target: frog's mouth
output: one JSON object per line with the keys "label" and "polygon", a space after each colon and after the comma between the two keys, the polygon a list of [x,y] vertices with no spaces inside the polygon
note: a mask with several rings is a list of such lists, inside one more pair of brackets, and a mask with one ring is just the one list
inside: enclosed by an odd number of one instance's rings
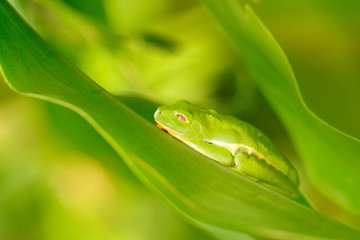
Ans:
{"label": "frog's mouth", "polygon": [[169,128],[163,125],[158,122],[156,122],[156,126],[160,129],[167,133],[173,137],[185,143],[185,141],[183,141],[181,137],[177,133],[173,131]]}
{"label": "frog's mouth", "polygon": [[170,134],[168,130],[162,125],[158,123],[156,123],[156,126],[160,129],[169,134]]}

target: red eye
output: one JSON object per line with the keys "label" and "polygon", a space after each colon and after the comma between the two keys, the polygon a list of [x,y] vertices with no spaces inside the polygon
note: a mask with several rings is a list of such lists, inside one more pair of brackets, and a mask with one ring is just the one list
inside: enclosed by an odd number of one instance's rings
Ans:
{"label": "red eye", "polygon": [[181,114],[178,114],[176,115],[179,120],[184,122],[188,121],[187,120],[185,116]]}

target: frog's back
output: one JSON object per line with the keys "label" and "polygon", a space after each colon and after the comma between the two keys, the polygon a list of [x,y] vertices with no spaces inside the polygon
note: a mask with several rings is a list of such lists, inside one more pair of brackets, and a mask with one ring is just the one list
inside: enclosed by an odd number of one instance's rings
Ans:
{"label": "frog's back", "polygon": [[221,119],[222,123],[216,126],[221,126],[219,130],[221,133],[214,137],[215,142],[222,142],[230,148],[234,156],[239,152],[246,152],[253,155],[271,165],[275,168],[280,171],[286,176],[288,176],[293,183],[297,186],[299,185],[299,181],[297,172],[286,157],[283,155],[264,133],[252,125],[248,123],[231,116],[220,115],[218,119]]}

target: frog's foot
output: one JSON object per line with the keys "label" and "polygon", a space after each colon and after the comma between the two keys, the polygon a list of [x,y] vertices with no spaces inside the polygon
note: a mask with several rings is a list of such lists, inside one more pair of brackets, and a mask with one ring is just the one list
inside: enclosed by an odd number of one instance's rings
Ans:
{"label": "frog's foot", "polygon": [[283,173],[279,171],[271,165],[267,164],[267,162],[262,159],[260,159],[253,155],[243,152],[239,152],[235,157],[235,165],[232,169],[246,176],[252,180],[256,181],[265,186],[290,198],[296,199],[300,196],[297,188]]}

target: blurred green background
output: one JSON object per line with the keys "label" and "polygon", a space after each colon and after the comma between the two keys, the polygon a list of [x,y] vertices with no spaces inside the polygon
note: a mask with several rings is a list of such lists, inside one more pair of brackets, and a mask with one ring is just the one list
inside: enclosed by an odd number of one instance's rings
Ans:
{"label": "blurred green background", "polygon": [[[255,85],[232,44],[206,10],[195,1],[143,0],[126,1],[122,0],[13,0],[12,3],[31,26],[51,45],[99,84],[114,95],[135,92],[159,103],[171,103],[179,99],[186,99],[200,105],[213,108],[222,113],[232,114],[252,123],[264,131],[301,172],[302,190],[319,211],[348,224],[360,227],[360,219],[335,205],[332,200],[324,197],[310,183],[299,159],[284,129]],[[81,118],[71,111],[58,106],[15,94],[0,80],[0,239],[125,239],[134,240],[157,239],[213,239],[210,235],[188,224],[154,194],[146,189],[133,175],[119,157],[97,133]],[[344,131],[360,137],[360,109],[357,105],[360,101],[360,1],[297,0],[293,1],[275,0],[271,1],[261,1],[253,6],[285,51],[295,71],[303,96],[311,108],[323,119]]]}

